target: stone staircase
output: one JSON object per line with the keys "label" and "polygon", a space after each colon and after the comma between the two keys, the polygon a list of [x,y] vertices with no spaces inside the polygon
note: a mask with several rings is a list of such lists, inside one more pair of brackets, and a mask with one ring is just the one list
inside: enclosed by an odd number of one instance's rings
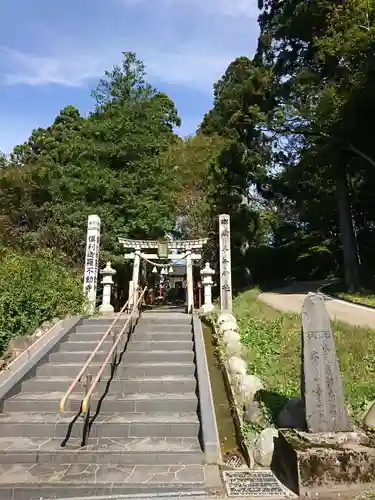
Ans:
{"label": "stone staircase", "polygon": [[[79,413],[83,392],[83,383],[69,398],[65,414],[58,413],[60,399],[111,322],[110,318],[84,319],[13,391],[3,403],[0,421],[0,500],[56,499],[103,496],[132,495],[144,493],[192,492],[203,495],[205,484],[204,455],[198,438],[200,430],[196,386],[193,337],[191,319],[188,315],[176,312],[160,313],[146,312],[141,317],[113,375],[109,366],[92,400],[86,445],[81,447],[85,420]],[[88,371],[95,375],[110,348],[112,339],[105,342]]]}

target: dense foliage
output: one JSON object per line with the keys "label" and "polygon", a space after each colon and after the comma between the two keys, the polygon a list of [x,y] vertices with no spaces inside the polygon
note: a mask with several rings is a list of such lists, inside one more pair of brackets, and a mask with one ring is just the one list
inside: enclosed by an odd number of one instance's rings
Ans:
{"label": "dense foliage", "polygon": [[210,136],[214,133],[227,138],[227,143],[216,159],[215,198],[211,206],[213,215],[224,210],[232,215],[236,263],[242,267],[244,277],[249,270],[255,281],[320,278],[334,274],[344,276],[349,290],[359,289],[367,281],[372,281],[375,269],[373,256],[375,249],[375,215],[373,197],[375,158],[371,129],[375,105],[372,89],[375,82],[375,4],[366,0],[313,0],[309,2],[298,0],[261,0],[259,4],[260,37],[257,52],[252,60],[242,56],[231,63],[223,76],[214,86],[214,106],[203,120],[197,134]]}
{"label": "dense foliage", "polygon": [[39,327],[42,322],[56,318],[63,318],[68,315],[81,312],[85,305],[83,301],[81,276],[79,272],[63,264],[53,252],[44,250],[36,253],[22,255],[18,252],[7,249],[1,248],[0,253],[0,356],[5,351],[11,338],[32,333]]}
{"label": "dense foliage", "polygon": [[[167,187],[174,185],[175,176],[169,162],[163,160],[164,156],[179,139],[172,130],[181,123],[173,102],[146,82],[144,66],[133,53],[123,53],[123,64],[106,73],[93,94],[93,111],[85,119],[74,106],[66,106],[48,128],[34,130],[27,142],[16,147],[8,159],[0,154],[0,242],[7,250],[2,258],[0,280],[0,354],[12,336],[31,332],[44,320],[76,312],[82,307],[82,272],[88,214],[98,214],[102,219],[101,265],[109,258],[114,262],[122,262],[123,249],[118,242],[118,236],[141,238],[158,238],[175,227],[175,194]],[[117,275],[123,277],[126,272],[123,264]]]}

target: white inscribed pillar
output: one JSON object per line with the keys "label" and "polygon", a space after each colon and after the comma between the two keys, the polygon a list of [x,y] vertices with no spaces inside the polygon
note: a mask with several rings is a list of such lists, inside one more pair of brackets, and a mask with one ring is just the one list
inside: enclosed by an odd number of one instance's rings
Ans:
{"label": "white inscribed pillar", "polygon": [[95,215],[90,215],[88,218],[87,234],[84,279],[84,283],[83,288],[89,304],[89,312],[92,313],[95,311],[96,303],[99,260],[100,242],[100,233],[101,221],[99,216]]}
{"label": "white inscribed pillar", "polygon": [[193,306],[194,297],[193,296],[194,292],[193,287],[193,268],[192,257],[191,252],[189,252],[186,257],[186,263],[187,285],[187,311],[189,314],[192,312]]}
{"label": "white inscribed pillar", "polygon": [[221,214],[219,217],[219,247],[220,269],[220,293],[221,311],[232,312],[232,289],[231,266],[231,246],[230,223],[230,216],[226,214]]}

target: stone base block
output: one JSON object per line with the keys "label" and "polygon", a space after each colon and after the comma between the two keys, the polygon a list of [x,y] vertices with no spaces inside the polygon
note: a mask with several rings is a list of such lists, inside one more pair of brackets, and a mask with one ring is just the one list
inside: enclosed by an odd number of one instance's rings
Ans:
{"label": "stone base block", "polygon": [[327,492],[331,494],[330,498],[343,495],[347,489],[352,490],[357,487],[363,489],[366,485],[370,489],[374,487],[375,479],[375,449],[369,437],[363,432],[347,432],[311,434],[294,430],[279,430],[279,435],[275,443],[275,450],[271,466],[275,474],[282,483],[297,495],[302,496],[311,496],[312,490],[315,497],[326,498]]}
{"label": "stone base block", "polygon": [[110,304],[102,304],[99,308],[99,312],[103,313],[104,314],[110,314],[114,312],[114,307]]}
{"label": "stone base block", "polygon": [[212,312],[213,310],[214,312],[215,306],[212,304],[203,304],[201,308],[202,313],[207,314]]}

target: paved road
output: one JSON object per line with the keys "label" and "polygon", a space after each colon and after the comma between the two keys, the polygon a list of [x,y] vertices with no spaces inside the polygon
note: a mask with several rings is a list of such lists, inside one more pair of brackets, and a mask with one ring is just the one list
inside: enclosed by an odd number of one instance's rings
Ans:
{"label": "paved road", "polygon": [[[305,296],[309,291],[316,292],[319,287],[326,282],[300,282],[271,292],[261,293],[259,299],[278,310],[285,312],[289,312],[300,313]],[[326,298],[325,302],[327,310],[331,319],[336,319],[349,324],[367,327],[375,328],[375,311],[364,307],[343,302],[339,300]]]}

